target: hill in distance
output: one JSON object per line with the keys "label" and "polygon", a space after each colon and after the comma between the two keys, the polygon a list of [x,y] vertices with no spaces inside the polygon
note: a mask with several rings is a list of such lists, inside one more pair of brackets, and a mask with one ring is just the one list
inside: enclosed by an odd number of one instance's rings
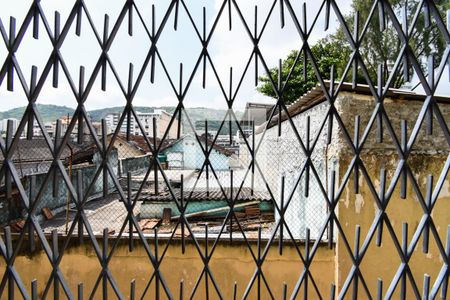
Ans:
{"label": "hill in distance", "polygon": [[[194,126],[199,129],[204,128],[204,120],[208,119],[208,124],[209,130],[218,130],[220,125],[223,120],[226,113],[226,109],[218,109],[197,107],[195,108],[186,108],[185,110]],[[37,108],[44,122],[53,122],[58,119],[68,115],[72,116],[74,112],[74,109],[69,107],[63,106],[43,104],[37,104]],[[93,121],[99,121],[109,113],[121,113],[124,107],[119,106],[113,107],[87,111]],[[5,111],[0,113],[0,120],[10,118],[21,119],[26,108],[27,107],[20,107]],[[134,106],[135,110],[138,112],[152,112],[156,109],[162,109],[170,113],[174,113],[176,107],[172,106],[154,107]],[[183,126],[185,130],[190,128],[189,123],[183,112],[182,117]],[[221,134],[228,134],[228,122],[226,122],[223,127]],[[239,120],[243,113],[240,111],[235,111],[235,115]],[[235,122],[233,122],[233,133],[237,128]]]}
{"label": "hill in distance", "polygon": [[[71,115],[74,113],[74,109],[64,106],[53,105],[41,104],[37,104],[37,108],[40,113],[42,118],[44,122],[51,122],[64,116]],[[5,119],[14,118],[20,120],[25,112],[26,106],[22,107],[14,108],[8,111],[0,112],[0,120]]]}

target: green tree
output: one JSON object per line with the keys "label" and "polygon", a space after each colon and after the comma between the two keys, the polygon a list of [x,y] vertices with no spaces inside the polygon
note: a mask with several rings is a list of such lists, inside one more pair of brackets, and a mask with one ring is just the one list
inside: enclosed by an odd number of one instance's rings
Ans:
{"label": "green tree", "polygon": [[[304,75],[303,53],[299,54],[298,50],[293,50],[282,63],[281,72],[284,81],[295,64],[294,69],[285,89],[283,95],[284,104],[290,104],[318,83],[316,74],[311,62],[307,62],[306,73],[306,82],[303,73]],[[322,39],[311,47],[311,51],[317,64],[319,71],[323,78],[329,78],[332,66],[335,65],[335,73],[338,77],[343,73],[345,66],[345,62],[351,54],[350,47],[343,45],[338,41],[333,41],[329,39]],[[257,88],[258,91],[268,96],[276,98],[276,94],[273,88],[271,81],[268,76],[263,76],[259,78],[260,84]],[[270,73],[275,85],[278,80],[278,68],[271,68]],[[297,63],[295,63],[297,57]]]}
{"label": "green tree", "polygon": [[[397,59],[403,45],[391,20],[386,13],[384,30],[380,25],[379,11],[375,11],[375,15],[372,18],[361,42],[360,49],[360,53],[367,69],[370,77],[376,83],[378,65],[383,65],[384,77],[385,81],[394,63]],[[435,57],[436,61],[440,61],[445,50],[446,43],[432,15],[430,18],[429,26],[426,25],[425,10],[422,9],[409,40],[409,44],[413,52],[421,65],[423,70],[426,70],[426,57],[432,54]],[[358,25],[360,33],[368,18],[373,5],[374,1],[370,0],[353,0],[352,7],[352,11],[346,18],[348,26],[353,33],[356,12],[360,13]],[[390,3],[400,22],[403,23],[403,16],[406,10],[408,29],[412,26],[413,20],[421,1],[417,0],[392,0]],[[406,83],[405,77],[406,71],[402,61],[400,70],[396,75],[393,82],[392,87],[399,88]],[[450,0],[438,0],[434,2],[441,14],[441,17],[445,17],[446,10],[450,7]],[[344,33],[344,28],[340,27],[336,33],[330,36],[330,39],[344,43],[348,41]],[[413,68],[409,62],[407,72],[410,77],[413,73]],[[360,70],[358,76],[360,82],[362,77],[362,73]]]}
{"label": "green tree", "polygon": [[[379,64],[383,65],[383,81],[387,79],[403,45],[387,13],[385,15],[385,25],[384,30],[380,25],[380,18],[377,10],[376,10],[361,41],[359,51],[372,81],[376,84]],[[320,71],[322,78],[326,79],[330,78],[331,65],[335,65],[335,78],[341,78],[353,52],[344,28],[340,27],[332,34],[320,40],[310,48]],[[428,27],[426,23],[425,13],[420,13],[411,36],[409,44],[426,74],[426,57],[433,55],[438,63],[442,58],[446,43],[432,15]],[[305,80],[303,73],[303,52],[288,82],[288,86],[283,94],[283,99],[286,104],[291,103],[318,83],[318,81],[310,60],[307,67]],[[356,11],[359,15],[358,24],[360,34],[368,18],[374,2],[373,0],[353,0],[351,13],[344,17],[351,35],[354,31],[354,26]],[[405,7],[409,26],[410,27],[419,4],[420,0],[393,0],[389,2],[397,16],[401,16]],[[298,52],[294,49],[282,63],[282,79],[285,80],[295,62]],[[267,96],[276,97],[272,84],[268,76],[262,76],[257,90]],[[402,62],[401,66],[395,77],[391,86],[398,89],[406,83],[404,75]],[[436,5],[443,18],[450,7],[450,0],[436,0]],[[269,73],[276,84],[278,78],[278,68],[272,68]],[[359,67],[356,80],[359,83],[367,83]],[[352,81],[352,74],[351,69],[345,76],[346,81]],[[413,73],[413,69],[410,63],[407,70],[410,77]]]}

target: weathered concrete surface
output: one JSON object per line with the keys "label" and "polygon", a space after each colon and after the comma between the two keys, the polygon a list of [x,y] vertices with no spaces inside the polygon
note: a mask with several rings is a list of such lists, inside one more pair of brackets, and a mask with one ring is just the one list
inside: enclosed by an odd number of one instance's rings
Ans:
{"label": "weathered concrete surface", "polygon": [[[255,263],[248,248],[242,244],[235,242],[231,247],[227,241],[218,244],[210,263],[211,270],[224,299],[232,299],[235,280],[238,288],[238,298],[241,298],[256,268]],[[193,243],[187,243],[186,252],[182,255],[180,242],[171,242],[161,266],[162,274],[169,287],[173,297],[178,298],[180,280],[184,280],[184,299],[189,297],[203,269],[203,264]],[[137,296],[140,297],[154,270],[143,247],[140,242],[136,240],[134,252],[129,252],[127,242],[123,241],[118,247],[110,263],[110,269],[125,298],[128,298],[131,280],[135,278]],[[264,274],[276,299],[281,299],[283,281],[288,285],[288,293],[291,293],[303,269],[301,261],[294,247],[287,242],[283,250],[283,256],[279,256],[276,243],[270,249],[267,257],[263,265]],[[86,243],[83,247],[74,246],[68,249],[61,263],[61,270],[76,298],[77,283],[84,282],[86,300],[101,271],[100,264],[90,244]],[[30,272],[21,272],[22,278],[30,291],[30,280],[37,279],[40,296],[51,273],[51,267],[45,254],[41,252],[31,258],[26,256],[19,256],[15,263],[16,268],[22,270],[34,270]],[[320,245],[311,268],[311,273],[314,277],[324,299],[329,298],[329,284],[333,281],[334,271],[334,251]],[[204,276],[193,299],[205,299],[205,284]],[[145,299],[155,299],[155,287],[153,280]],[[218,299],[217,295],[209,277],[210,299]],[[256,299],[256,290],[257,280],[254,285],[248,299]],[[262,280],[262,298],[266,300],[269,296]],[[101,282],[94,299],[102,299]],[[310,299],[314,299],[314,289],[310,282],[309,289]],[[162,253],[166,243],[162,240],[159,245],[159,253]],[[109,284],[108,294],[112,299],[116,298]],[[53,298],[53,287],[47,298]],[[162,299],[167,299],[161,286]],[[256,244],[252,243],[253,250],[256,256]],[[0,268],[5,269],[4,262],[0,262]],[[149,240],[153,252],[153,241]],[[204,249],[204,243],[200,242],[200,246]],[[213,242],[209,241],[210,249]],[[303,252],[304,246],[299,245]],[[63,292],[61,288],[61,297]]]}
{"label": "weathered concrete surface", "polygon": [[[433,191],[450,152],[450,148],[441,128],[434,116],[433,135],[426,135],[425,122],[421,126],[410,155],[407,161],[424,197],[426,193],[426,183],[428,174],[434,176]],[[361,226],[361,245],[363,244],[378,211],[375,199],[365,178],[360,171],[359,180],[360,191],[356,195],[354,191],[354,178],[353,171],[339,200],[338,216],[351,248],[353,249],[356,224]],[[375,294],[378,277],[384,281],[384,293],[386,292],[401,263],[394,241],[387,227],[383,225],[383,238],[381,247],[376,247],[376,231],[363,260],[361,271],[371,292]],[[385,168],[387,175],[386,191],[390,187],[394,173],[400,162],[400,157],[384,119],[383,121],[383,143],[378,143],[376,136],[377,128],[376,121],[371,129],[363,148],[361,157],[368,174],[375,186],[376,192],[380,191],[380,169]],[[408,179],[406,199],[400,199],[400,181],[395,185],[395,189],[389,201],[386,212],[399,243],[402,244],[402,223],[408,223],[408,247],[424,214],[424,212],[409,178]],[[360,115],[360,137],[362,136],[376,104],[373,97],[348,92],[342,93],[336,104],[338,110],[352,140],[354,136],[354,128],[355,116]],[[442,266],[443,262],[433,236],[430,231],[429,253],[422,253],[422,237],[414,249],[413,255],[409,263],[418,289],[422,291],[424,274],[431,275],[431,285],[433,285]],[[407,135],[408,141],[415,125],[424,102],[389,98],[384,101],[384,106],[397,140],[401,142],[401,120],[407,120]],[[432,214],[439,235],[445,246],[447,227],[450,223],[450,202],[449,183],[448,178],[440,193]],[[339,130],[330,149],[328,158],[338,156],[338,184],[340,185],[353,157],[342,130]],[[337,284],[341,289],[352,266],[352,262],[341,235],[337,236],[337,259],[336,278]],[[450,120],[450,105],[439,104],[439,108],[445,120]],[[407,299],[415,298],[408,278],[407,283]],[[367,298],[360,284],[359,297]],[[394,297],[399,297],[400,289],[398,285]],[[349,296],[353,293],[349,290]]]}
{"label": "weathered concrete surface", "polygon": [[[360,193],[356,195],[353,190],[354,178],[352,174],[340,198],[338,208],[338,214],[341,224],[352,250],[354,246],[356,224],[361,226],[361,245],[363,244],[378,211],[374,197],[365,179],[361,174],[359,179]],[[384,224],[382,244],[380,248],[376,246],[376,231],[364,258],[361,267],[361,271],[371,292],[376,293],[377,278],[381,278],[384,282],[384,294],[389,286],[401,264],[400,258],[388,228]],[[411,239],[416,232],[424,213],[416,193],[413,189],[411,182],[408,177],[407,199],[400,199],[400,180],[396,185],[386,211],[388,217],[400,245],[402,241],[402,223],[408,223],[408,247],[411,246]],[[439,272],[444,264],[433,235],[430,230],[429,253],[422,252],[423,234],[415,247],[409,264],[418,289],[422,291],[424,274],[431,275],[431,285],[433,285]],[[434,175],[434,185],[435,185],[447,157],[446,155],[421,155],[409,157],[410,164],[421,191],[425,198],[426,190],[426,179],[429,173]],[[398,164],[398,157],[391,155],[377,155],[373,154],[362,156],[366,168],[374,183],[376,191],[380,190],[380,168],[385,168],[387,172],[387,190],[391,183],[394,171]],[[450,223],[450,199],[449,180],[447,179],[435,205],[432,215],[438,233],[445,247],[447,227]],[[338,287],[342,287],[352,266],[352,261],[341,236],[337,237],[336,261],[338,265],[336,276]],[[341,181],[352,157],[340,156],[340,168],[339,173]],[[407,299],[416,299],[408,278],[407,289]],[[393,298],[399,298],[400,289],[398,285]],[[359,294],[363,300],[366,296],[360,285]],[[352,292],[350,288],[349,297]]]}

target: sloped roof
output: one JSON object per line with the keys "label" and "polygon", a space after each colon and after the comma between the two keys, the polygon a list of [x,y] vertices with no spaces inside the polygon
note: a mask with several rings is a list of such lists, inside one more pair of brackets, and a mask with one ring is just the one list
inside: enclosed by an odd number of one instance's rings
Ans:
{"label": "sloped roof", "polygon": [[[50,161],[54,159],[45,139],[43,138],[34,138],[30,140],[26,139],[20,139],[12,157],[12,160],[18,162]],[[69,145],[76,152],[86,147],[86,144],[82,145],[74,144],[76,143],[68,142],[64,148],[60,158],[63,160],[70,156],[70,150]],[[3,152],[2,154],[0,150],[0,160],[4,160]]]}
{"label": "sloped roof", "polygon": [[[287,107],[290,118],[305,111],[327,100],[324,93],[324,89],[329,89],[330,83],[327,79],[325,82],[325,88],[320,84],[318,84]],[[419,94],[412,91],[401,89],[396,89],[390,88],[386,94],[386,98],[395,99],[414,101],[424,101],[427,96],[423,94]],[[369,95],[373,95],[369,86],[364,84],[358,84],[354,89],[352,83],[343,82],[340,88],[340,92],[351,92],[356,94]],[[446,96],[433,96],[433,99],[440,103],[450,104],[450,97]],[[278,114],[275,114],[270,123],[268,128],[275,126],[278,122]],[[287,114],[283,111],[281,118],[282,121],[287,120]]]}
{"label": "sloped roof", "polygon": [[[151,150],[144,136],[130,134],[129,136],[129,140],[127,140],[127,137],[125,133],[119,133],[117,137],[118,138],[122,141],[142,152],[144,154],[151,153]],[[177,140],[173,139],[163,139],[160,151],[162,151],[166,149],[175,143],[176,143]],[[153,137],[148,137],[151,146],[153,147]],[[161,140],[162,139],[158,138],[157,137],[156,141],[158,147],[161,143]],[[111,136],[114,134],[111,134],[107,136]]]}

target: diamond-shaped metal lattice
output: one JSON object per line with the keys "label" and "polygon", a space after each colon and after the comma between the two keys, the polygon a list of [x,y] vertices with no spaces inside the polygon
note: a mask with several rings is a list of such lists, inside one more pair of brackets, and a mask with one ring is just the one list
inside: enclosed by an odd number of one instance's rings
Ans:
{"label": "diamond-shaped metal lattice", "polygon": [[[147,256],[150,269],[141,298],[150,296],[150,286],[155,286],[154,297],[175,298],[186,291],[191,298],[203,294],[226,299],[224,281],[212,266],[219,243],[241,239],[241,247],[248,250],[254,269],[240,296],[234,285],[234,297],[274,298],[278,295],[311,298],[346,298],[350,295],[368,299],[394,296],[436,298],[439,292],[446,299],[449,273],[450,235],[448,218],[437,225],[433,212],[445,184],[450,166],[450,134],[446,117],[441,108],[449,100],[436,99],[435,94],[450,56],[449,20],[444,22],[435,0],[412,1],[417,5],[414,14],[399,19],[389,0],[365,1],[371,4],[367,20],[350,20],[341,12],[338,0],[323,0],[317,12],[307,17],[306,4],[301,7],[288,0],[267,1],[263,19],[258,21],[258,8],[248,11],[248,6],[237,0],[217,1],[214,16],[190,1],[174,0],[152,5],[135,0],[125,0],[117,18],[105,14],[103,23],[96,23],[84,0],[75,1],[66,20],[56,11],[53,24],[49,22],[39,0],[35,0],[31,5],[21,25],[11,16],[8,33],[2,19],[0,30],[7,55],[0,71],[0,85],[10,91],[22,89],[28,104],[15,132],[10,121],[5,136],[0,138],[0,149],[4,158],[0,171],[0,177],[6,201],[18,201],[24,223],[17,235],[7,225],[0,241],[0,251],[5,263],[0,289],[0,295],[13,299],[17,289],[24,298],[36,298],[38,292],[36,280],[28,289],[22,277],[28,271],[16,268],[15,262],[27,246],[34,252],[36,236],[51,266],[51,274],[39,294],[43,299],[53,291],[55,299],[61,292],[71,299],[84,292],[82,283],[76,292],[60,267],[65,253],[77,234],[79,243],[88,243],[100,265],[90,296],[107,295],[110,288],[119,299],[129,292],[122,290],[109,266],[120,242],[128,239],[130,252],[139,242]],[[207,78],[216,84],[227,111],[221,120],[219,129],[235,126],[243,139],[241,146],[249,158],[240,174],[230,170],[228,179],[221,178],[212,162],[218,135],[208,143],[208,122],[204,126],[206,139],[202,139],[187,108],[186,96],[199,76],[203,89]],[[191,190],[183,191],[184,179],[181,175],[181,188],[175,187],[158,157],[177,122],[185,124],[201,151],[201,167]],[[319,128],[311,133],[309,115],[303,125],[293,120],[292,112],[283,99],[284,92],[290,88],[295,66],[311,64],[326,106],[326,113],[317,122]],[[237,114],[235,102],[241,92],[243,79],[254,76],[256,85],[261,72],[268,77],[276,96],[276,103],[259,135],[246,136]],[[168,190],[174,209],[180,212],[164,247],[158,245],[158,231],[145,233],[139,221],[137,209],[141,202],[146,182],[152,175],[155,183],[155,193],[159,194],[158,177]],[[352,52],[340,79],[325,77],[312,50],[311,34],[323,19],[327,31],[331,15],[335,16]],[[150,84],[157,88],[159,80],[167,82],[177,104],[163,138],[149,137],[133,102],[139,90]],[[295,29],[299,47],[295,63],[287,76],[274,78],[260,45],[268,20],[278,19],[283,30],[288,19]],[[385,103],[398,72],[410,77],[411,69],[425,92],[423,103],[409,131],[404,121],[398,130]],[[256,235],[245,231],[238,215],[237,203],[246,182],[251,181],[251,195],[256,176],[272,202],[276,220],[269,232],[263,234],[260,226]],[[203,177],[215,184],[228,209],[216,233],[211,236],[207,224],[202,234],[194,231],[188,212],[192,205],[191,198]],[[133,189],[131,173],[119,175],[111,159],[115,141],[121,137],[121,127],[127,127],[126,140],[130,138],[131,123],[149,149],[150,159],[137,188]],[[253,48],[252,53],[242,53],[243,71],[239,75],[231,68],[227,79],[218,70],[229,62],[217,60],[210,50],[218,31],[217,24],[224,19],[228,22],[229,30],[238,23]],[[167,250],[175,241],[177,230],[181,230],[181,249],[184,254],[186,242],[192,243],[202,267],[190,291],[181,281],[180,290],[169,285],[161,266],[165,261]],[[387,22],[392,28],[400,50],[389,71],[379,67],[378,78],[372,78],[363,48],[369,25],[378,21],[384,32]],[[20,163],[13,159],[25,131],[27,140],[33,140],[33,124],[38,126],[51,157],[48,171],[34,193],[27,193],[37,186],[35,176],[26,182],[20,177]],[[53,231],[50,237],[44,230],[38,212],[51,184],[55,187],[57,175],[66,188],[73,215],[64,232]],[[47,130],[37,105],[44,87],[50,84],[56,89],[68,88],[76,101],[76,109],[64,125],[58,120],[53,137]],[[104,119],[98,132],[86,108],[96,81],[104,92],[113,87],[120,91],[124,106],[114,132],[108,134]],[[443,158],[435,181],[431,175],[424,186],[411,162],[417,143],[422,143],[423,125],[429,134],[439,130],[446,148],[440,152]],[[370,228],[357,228],[350,234],[347,226],[337,213],[339,203],[348,188],[359,194],[364,185],[376,210]],[[100,181],[104,197],[108,196],[111,185],[121,200],[114,237],[106,227],[100,236],[92,227],[94,220],[85,208]],[[288,131],[294,138],[298,165],[289,179],[278,173],[280,184],[277,188],[267,178],[267,166],[275,165],[275,157],[259,156],[263,148],[284,138]],[[319,249],[326,240],[331,249],[337,242],[339,253],[351,263],[341,283],[331,282],[331,290],[317,287],[319,274],[314,270]],[[270,281],[265,263],[277,241],[279,255],[283,255],[283,243],[292,243],[301,266],[292,287]],[[295,204],[298,190],[307,197],[312,193],[320,197],[324,213],[317,223],[313,239],[306,227],[300,240],[287,215]],[[362,77],[375,104],[365,116],[352,116],[355,125],[349,123],[336,106],[348,78],[353,77],[353,89],[357,91],[357,74]],[[163,53],[159,47],[163,37],[169,39],[172,30],[179,30],[181,14],[192,35],[189,40],[201,49],[189,58],[192,69],[175,61],[174,53]],[[426,64],[421,53],[415,53],[410,43],[418,25],[422,21],[435,28],[447,45],[438,63],[431,59]],[[64,160],[66,151],[74,144],[82,145],[88,136],[100,157],[98,167],[93,170],[92,180],[85,184],[81,170],[69,170]],[[394,277],[367,283],[364,263],[373,255],[383,265],[383,259],[370,251],[387,240],[395,246],[399,266],[391,266]],[[407,186],[422,210],[414,228],[393,223],[392,198],[398,191],[406,198]],[[376,132],[379,143],[388,143],[397,159],[390,169],[381,168],[379,176],[374,177],[371,163],[365,154],[367,143]],[[324,177],[321,173],[329,171],[316,160],[320,143],[330,143],[339,138],[348,153],[348,163],[339,165],[339,176],[334,169]],[[34,55],[22,42],[29,33],[38,41],[51,41],[52,49],[41,71],[33,64],[30,81],[24,74],[24,64],[18,58]],[[441,270],[435,279],[427,275],[419,279],[409,263],[415,259],[419,241],[423,241],[423,253],[432,246],[441,259]],[[126,49],[117,34],[123,30],[132,38],[137,26],[140,31],[141,41],[145,46],[145,56],[130,60],[142,62],[138,65],[123,63],[129,58],[110,54],[111,48]],[[71,58],[63,53],[64,42],[73,32],[82,41],[89,36],[99,53],[87,53]],[[67,66],[67,59],[81,61],[79,71]],[[83,65],[85,57],[95,62],[87,71]],[[279,128],[277,138],[268,132],[273,124]],[[130,292],[134,298],[136,285],[133,280]],[[285,180],[290,180],[290,189],[285,188]],[[76,129],[77,140],[71,140]],[[17,196],[12,197],[13,186]],[[422,69],[429,66],[428,74]]]}

